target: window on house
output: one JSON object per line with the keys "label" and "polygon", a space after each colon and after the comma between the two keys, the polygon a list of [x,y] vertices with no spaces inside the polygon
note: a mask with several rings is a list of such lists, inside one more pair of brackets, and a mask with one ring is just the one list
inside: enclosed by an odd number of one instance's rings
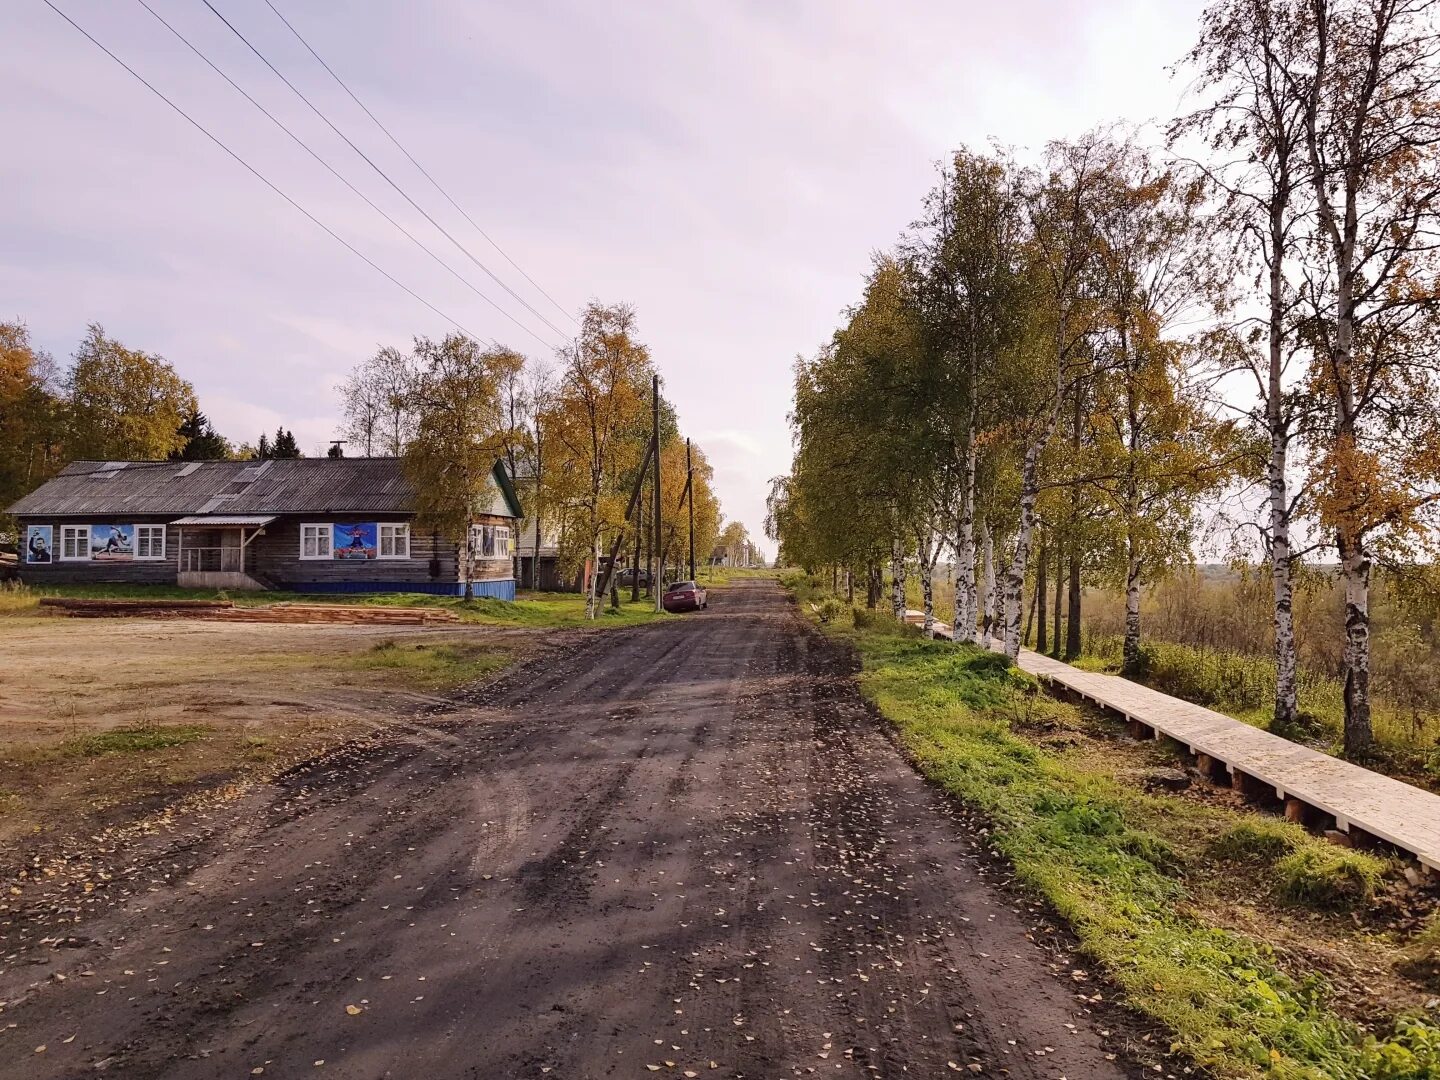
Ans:
{"label": "window on house", "polygon": [[332,524],[301,524],[300,559],[329,559],[332,554]]}
{"label": "window on house", "polygon": [[508,527],[496,526],[494,530],[494,544],[497,557],[508,557],[512,554],[510,545],[511,531]]}
{"label": "window on house", "polygon": [[140,559],[163,559],[165,554],[165,541],[166,529],[164,525],[136,525],[135,530],[135,558]]}
{"label": "window on house", "polygon": [[408,524],[383,524],[379,526],[379,558],[409,559],[410,528]]}
{"label": "window on house", "polygon": [[73,560],[89,560],[91,556],[90,547],[90,527],[86,525],[74,526],[67,525],[61,527],[61,548],[60,557],[62,561]]}

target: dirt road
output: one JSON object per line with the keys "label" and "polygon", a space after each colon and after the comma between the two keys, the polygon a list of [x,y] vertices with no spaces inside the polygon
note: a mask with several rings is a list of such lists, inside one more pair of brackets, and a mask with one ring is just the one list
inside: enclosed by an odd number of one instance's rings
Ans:
{"label": "dirt road", "polygon": [[[552,659],[477,693],[471,707],[441,713],[287,775],[242,802],[122,853],[132,872],[87,893],[30,891],[0,931],[0,1077],[29,1080],[85,1076],[184,1077],[502,1078],[900,1076],[1122,1077],[1093,1018],[1084,1013],[1068,968],[1028,939],[1030,924],[986,878],[961,820],[907,767],[860,704],[836,650],[798,620],[775,585],[748,581],[714,593],[708,613],[589,638],[559,663]],[[123,879],[132,893],[114,903],[92,902]],[[57,933],[53,921],[97,909]]]}

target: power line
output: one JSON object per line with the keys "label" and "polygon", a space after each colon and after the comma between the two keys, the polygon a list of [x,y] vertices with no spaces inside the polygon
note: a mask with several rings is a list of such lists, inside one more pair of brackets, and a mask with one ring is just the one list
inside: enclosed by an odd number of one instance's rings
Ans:
{"label": "power line", "polygon": [[266,0],[267,5],[322,67],[428,181],[517,272],[569,320],[577,322],[571,312],[558,302],[513,259],[456,201],[410,153],[406,148],[357,96],[270,0]]}
{"label": "power line", "polygon": [[[373,209],[458,280],[502,315],[543,345],[550,345],[520,322],[445,261],[367,196],[219,67],[185,36],[151,7],[147,0],[137,0],[149,13],[242,96],[253,105],[302,149]],[[490,338],[492,344],[499,344]]]}
{"label": "power line", "polygon": [[92,43],[255,177],[339,243],[392,283],[440,317],[470,337],[478,337],[474,333],[399,281],[327,226],[257,170],[86,30],[50,0],[43,0],[48,6]]}
{"label": "power line", "polygon": [[419,213],[496,283],[542,323],[564,340],[567,336],[482,262],[426,211],[399,185],[347,136],[254,45],[208,0],[201,1],[218,18],[339,137]]}

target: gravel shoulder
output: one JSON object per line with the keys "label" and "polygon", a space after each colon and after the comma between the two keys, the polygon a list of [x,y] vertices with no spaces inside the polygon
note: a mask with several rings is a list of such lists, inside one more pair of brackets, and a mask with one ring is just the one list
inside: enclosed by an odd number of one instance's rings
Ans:
{"label": "gravel shoulder", "polygon": [[1037,919],[995,882],[966,822],[904,762],[857,696],[846,657],[798,618],[774,583],[746,580],[714,592],[708,613],[581,639],[469,694],[305,764],[243,797],[107,851],[13,898],[0,928],[0,1078],[293,1076],[481,1078],[904,1076],[1120,1077],[1127,1074],[1057,951],[1037,944]]}

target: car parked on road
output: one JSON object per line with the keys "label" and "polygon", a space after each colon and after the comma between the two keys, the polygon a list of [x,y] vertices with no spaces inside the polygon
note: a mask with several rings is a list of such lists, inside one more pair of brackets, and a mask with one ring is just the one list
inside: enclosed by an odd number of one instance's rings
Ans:
{"label": "car parked on road", "polygon": [[625,567],[618,572],[616,582],[619,587],[630,587],[635,584],[638,576],[638,584],[643,587],[648,587],[650,583],[650,573],[646,568]]}
{"label": "car parked on road", "polygon": [[667,586],[662,597],[662,605],[665,611],[675,613],[705,609],[708,605],[707,592],[705,588],[694,581],[679,581]]}

